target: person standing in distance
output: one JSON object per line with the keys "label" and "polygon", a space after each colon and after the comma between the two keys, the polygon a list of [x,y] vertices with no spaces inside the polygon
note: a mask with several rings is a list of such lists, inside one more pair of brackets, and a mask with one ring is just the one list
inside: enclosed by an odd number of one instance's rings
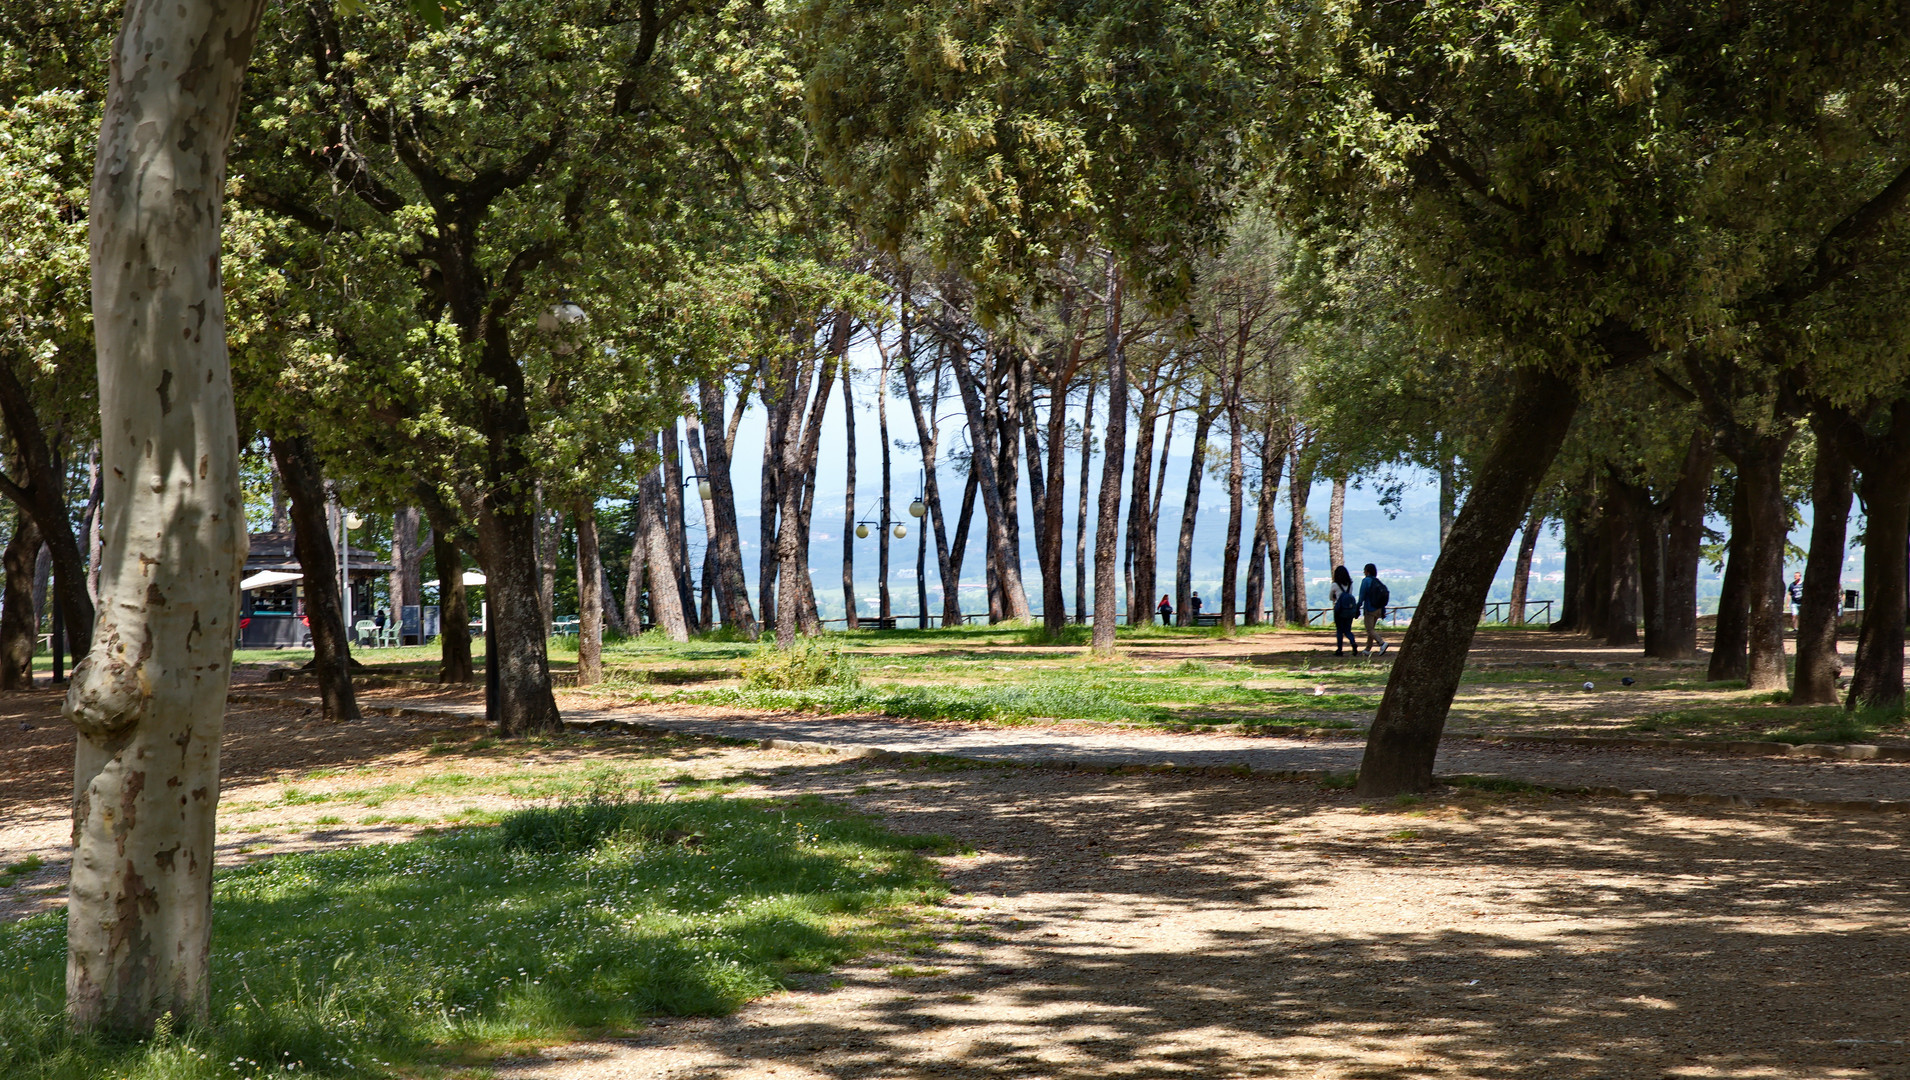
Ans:
{"label": "person standing in distance", "polygon": [[1377,621],[1384,615],[1390,599],[1389,589],[1378,579],[1376,564],[1369,563],[1364,565],[1364,575],[1358,590],[1359,606],[1363,614],[1367,649],[1370,656],[1376,647],[1379,654],[1383,655],[1389,647],[1387,642],[1378,637],[1376,630]]}
{"label": "person standing in distance", "polygon": [[1789,602],[1791,610],[1791,622],[1793,631],[1798,628],[1803,589],[1802,572],[1795,572],[1793,580],[1787,588]]}
{"label": "person standing in distance", "polygon": [[1343,565],[1335,568],[1332,575],[1333,583],[1328,594],[1335,627],[1336,657],[1345,655],[1344,646],[1351,646],[1355,655],[1359,653],[1359,644],[1353,630],[1353,623],[1361,608],[1360,601],[1355,593],[1349,571]]}
{"label": "person standing in distance", "polygon": [[1162,626],[1172,625],[1173,613],[1173,605],[1169,596],[1164,594],[1157,606],[1157,610]]}

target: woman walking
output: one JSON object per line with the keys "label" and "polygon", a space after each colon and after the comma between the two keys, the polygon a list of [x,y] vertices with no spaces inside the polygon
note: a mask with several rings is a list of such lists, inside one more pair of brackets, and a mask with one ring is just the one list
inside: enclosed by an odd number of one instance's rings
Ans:
{"label": "woman walking", "polygon": [[1353,589],[1353,583],[1348,569],[1342,564],[1334,569],[1329,594],[1335,627],[1336,656],[1345,656],[1345,645],[1351,645],[1356,656],[1358,653],[1358,642],[1353,629],[1354,621],[1360,611],[1360,603]]}

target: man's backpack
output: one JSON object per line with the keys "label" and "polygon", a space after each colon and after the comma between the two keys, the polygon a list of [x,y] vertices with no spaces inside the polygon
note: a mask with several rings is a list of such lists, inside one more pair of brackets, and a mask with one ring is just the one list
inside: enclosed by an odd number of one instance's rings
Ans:
{"label": "man's backpack", "polygon": [[1354,590],[1350,587],[1343,587],[1340,592],[1335,602],[1334,613],[1336,617],[1350,618],[1359,612],[1359,602]]}
{"label": "man's backpack", "polygon": [[1390,600],[1390,592],[1382,581],[1375,577],[1372,581],[1372,585],[1367,600],[1369,609],[1384,615]]}

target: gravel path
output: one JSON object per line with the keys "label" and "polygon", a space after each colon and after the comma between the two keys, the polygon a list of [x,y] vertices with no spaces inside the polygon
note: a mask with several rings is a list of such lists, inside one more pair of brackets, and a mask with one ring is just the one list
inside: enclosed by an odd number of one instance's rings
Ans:
{"label": "gravel path", "polygon": [[[842,717],[684,716],[635,707],[582,707],[569,702],[564,713],[573,724],[610,721],[727,738],[809,741],[895,751],[937,753],[1016,762],[1066,761],[1104,766],[1172,764],[1179,767],[1246,766],[1255,771],[1312,770],[1350,771],[1358,767],[1362,741],[1170,733],[1070,724],[1009,727]],[[1439,773],[1501,777],[1545,785],[1650,789],[1665,795],[1703,795],[1831,801],[1910,801],[1910,763],[1726,757],[1691,751],[1648,748],[1593,748],[1546,744],[1501,744],[1453,738],[1442,745],[1437,764]]]}

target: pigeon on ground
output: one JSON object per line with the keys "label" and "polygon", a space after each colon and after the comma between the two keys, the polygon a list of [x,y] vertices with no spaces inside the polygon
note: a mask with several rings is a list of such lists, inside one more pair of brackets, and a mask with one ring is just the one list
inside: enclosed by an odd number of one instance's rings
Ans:
{"label": "pigeon on ground", "polygon": [[1583,689],[1587,691],[1591,691],[1595,688],[1593,682],[1588,681],[1583,684]]}
{"label": "pigeon on ground", "polygon": [[1634,678],[1627,676],[1620,679],[1621,680],[1622,685],[1629,687],[1635,685],[1636,681]]}
{"label": "pigeon on ground", "polygon": [[1315,685],[1312,690],[1312,696],[1318,697],[1319,696],[1324,696],[1326,692],[1323,687]]}
{"label": "pigeon on ground", "polygon": [[21,721],[19,726],[21,731],[28,731],[32,729],[30,723],[23,721]]}

